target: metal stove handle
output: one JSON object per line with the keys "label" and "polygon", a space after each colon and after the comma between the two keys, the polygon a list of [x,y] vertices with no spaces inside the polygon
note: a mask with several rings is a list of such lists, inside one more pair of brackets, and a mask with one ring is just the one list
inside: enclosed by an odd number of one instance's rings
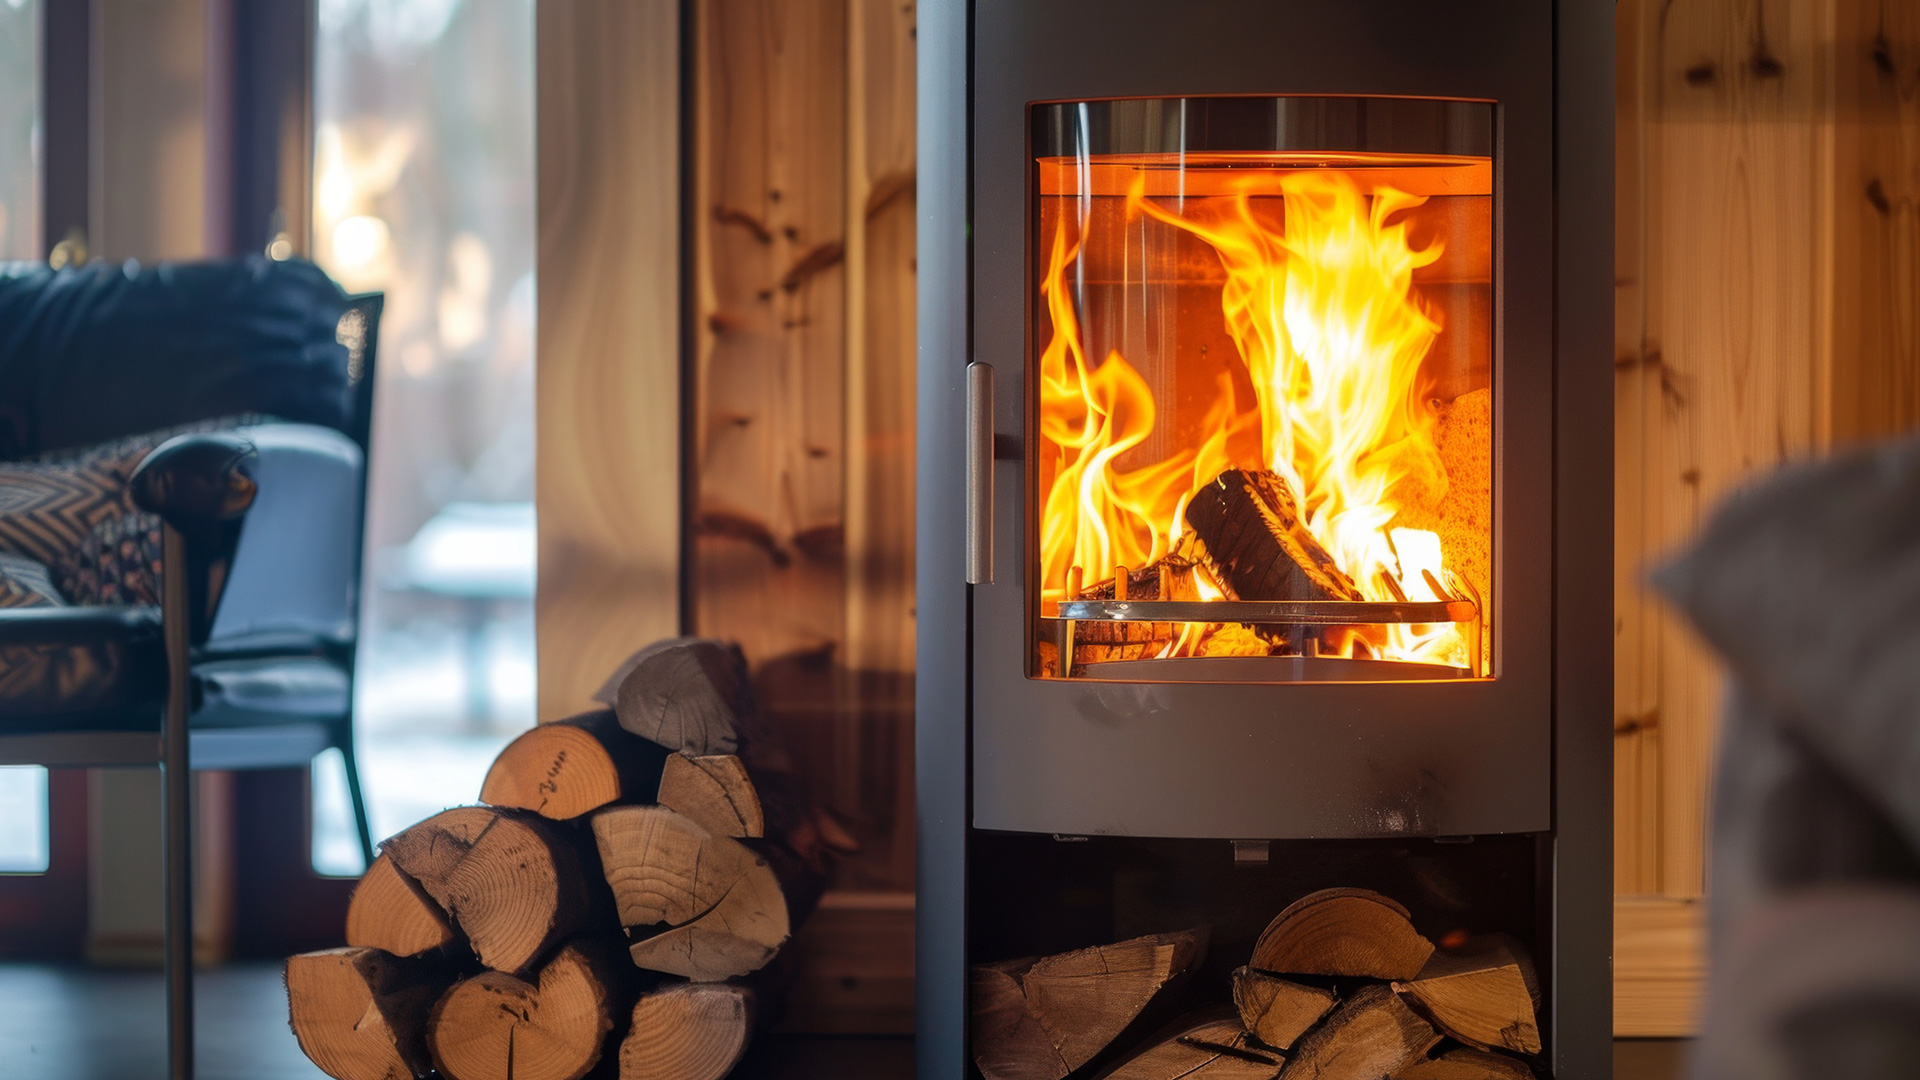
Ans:
{"label": "metal stove handle", "polygon": [[966,578],[968,584],[992,583],[994,420],[993,369],[986,363],[970,362],[967,369]]}

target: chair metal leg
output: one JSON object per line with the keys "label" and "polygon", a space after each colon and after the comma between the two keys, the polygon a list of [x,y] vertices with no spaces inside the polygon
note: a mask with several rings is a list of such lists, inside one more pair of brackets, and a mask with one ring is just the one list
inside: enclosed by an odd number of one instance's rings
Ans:
{"label": "chair metal leg", "polygon": [[169,525],[163,532],[163,627],[169,682],[162,747],[164,876],[164,960],[168,1017],[169,1080],[192,1080],[194,1068],[193,1000],[193,930],[191,912],[192,859],[191,854],[191,771],[189,728],[189,609],[184,538]]}
{"label": "chair metal leg", "polygon": [[[364,866],[370,868],[375,856],[375,848],[357,767],[355,743],[352,732],[352,715],[351,711],[341,723],[342,727],[340,736],[336,741],[342,753],[351,802],[364,859]],[[348,690],[351,701],[351,683]]]}

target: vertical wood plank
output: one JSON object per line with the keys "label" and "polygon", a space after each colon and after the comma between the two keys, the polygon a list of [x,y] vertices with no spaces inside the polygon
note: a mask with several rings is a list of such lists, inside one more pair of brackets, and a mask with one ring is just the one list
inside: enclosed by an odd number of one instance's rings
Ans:
{"label": "vertical wood plank", "polygon": [[914,565],[915,265],[915,7],[912,0],[848,0],[848,64],[846,464],[846,596],[842,702],[836,730],[836,804],[889,827],[875,841],[886,846],[869,857],[881,872],[873,883],[909,889],[913,881],[914,805],[912,723]]}
{"label": "vertical wood plank", "polygon": [[695,207],[699,320],[694,599],[699,630],[737,640],[755,664],[800,651],[829,656],[841,637],[844,601],[843,413],[845,328],[846,13],[843,0],[709,0],[699,4]]}
{"label": "vertical wood plank", "polygon": [[[1658,346],[1661,407],[1647,438],[1650,527],[1643,555],[1657,556],[1690,538],[1721,495],[1758,471],[1815,449],[1820,433],[1815,406],[1826,365],[1824,283],[1817,268],[1824,245],[1820,124],[1825,68],[1819,35],[1818,0],[1675,0],[1663,12],[1654,132],[1660,223],[1649,253],[1660,265],[1661,304],[1646,333]],[[1658,686],[1661,810],[1660,889],[1669,896],[1698,896],[1705,890],[1709,776],[1721,675],[1697,641],[1673,618],[1661,616]]]}
{"label": "vertical wood plank", "polygon": [[1658,297],[1648,278],[1656,270],[1648,256],[1658,210],[1658,189],[1646,183],[1656,151],[1648,137],[1657,22],[1653,5],[1644,0],[1624,0],[1616,7],[1616,111],[1615,552],[1615,892],[1625,894],[1656,892],[1659,886],[1658,637],[1654,611],[1642,584],[1647,524],[1647,417],[1659,408],[1659,352],[1649,339],[1649,304]]}
{"label": "vertical wood plank", "polygon": [[1920,6],[1901,0],[1836,0],[1834,7],[1834,135],[1831,204],[1834,232],[1834,364],[1831,377],[1833,438],[1837,443],[1890,436],[1920,427]]}
{"label": "vertical wood plank", "polygon": [[578,711],[620,660],[647,641],[676,633],[679,548],[679,386],[678,5],[672,0],[542,0],[537,11],[538,303],[537,420],[538,575],[537,620],[539,717],[545,722]]}

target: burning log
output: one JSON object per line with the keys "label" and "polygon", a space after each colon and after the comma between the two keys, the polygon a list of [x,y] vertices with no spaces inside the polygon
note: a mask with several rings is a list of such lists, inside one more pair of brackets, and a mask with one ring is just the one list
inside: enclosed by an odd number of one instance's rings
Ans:
{"label": "burning log", "polygon": [[378,949],[396,956],[407,957],[450,946],[459,937],[440,908],[419,885],[395,868],[391,860],[384,854],[377,856],[352,893],[347,912],[345,934],[347,945]]}
{"label": "burning log", "polygon": [[573,834],[539,816],[484,807],[463,807],[442,812],[384,841],[381,847],[394,866],[422,889],[467,937],[483,965],[512,974],[525,974],[558,942],[587,927],[594,905],[590,863],[584,860]]}
{"label": "burning log", "polygon": [[574,819],[602,806],[619,801],[651,800],[661,785],[663,768],[671,755],[668,749],[624,729],[612,709],[599,709],[538,726],[519,735],[503,749],[489,769],[480,794],[481,801],[493,806],[526,809],[556,820]]}
{"label": "burning log", "polygon": [[619,1047],[619,1080],[718,1080],[730,1073],[746,1051],[755,1021],[755,999],[752,990],[733,984],[690,983],[669,986],[642,996],[632,1010],[630,1032]]}
{"label": "burning log", "polygon": [[1274,472],[1231,469],[1193,494],[1185,512],[1186,523],[1204,547],[1203,561],[1230,598],[1241,600],[1360,600],[1363,596],[1299,519],[1296,499],[1285,479]]}
{"label": "burning log", "polygon": [[554,955],[531,981],[496,971],[484,972],[453,985],[432,1008],[428,1044],[434,1065],[447,1080],[509,1080],[531,1076],[578,1080],[597,1064],[617,1021],[626,1021],[637,975],[620,954],[618,944],[591,938],[571,942]]}
{"label": "burning log", "polygon": [[1468,951],[1457,955],[1434,954],[1414,980],[1394,983],[1394,989],[1412,1000],[1448,1035],[1483,1050],[1501,1049],[1535,1055],[1543,1049],[1536,1017],[1539,998],[1537,984],[1530,962],[1516,944],[1491,938]]}
{"label": "burning log", "polygon": [[322,1070],[338,1080],[391,1080],[426,1075],[432,1068],[426,1041],[429,1010],[455,976],[449,964],[399,958],[373,948],[346,947],[301,954],[288,959],[285,972],[290,1025],[303,1052]]}
{"label": "burning log", "polygon": [[817,896],[817,889],[796,881],[784,882],[770,858],[729,837],[717,835],[686,817],[660,806],[622,806],[593,814],[592,825],[607,883],[613,888],[620,924],[634,931],[653,932],[630,945],[632,960],[638,966],[701,981],[718,981],[755,971],[769,963],[790,935],[789,891]]}
{"label": "burning log", "polygon": [[1280,973],[1401,980],[1415,979],[1434,952],[1433,943],[1415,931],[1405,908],[1381,894],[1363,889],[1326,889],[1301,898],[1274,918],[1256,941],[1250,967]]}
{"label": "burning log", "polygon": [[1284,1062],[1282,1056],[1253,1042],[1230,1009],[1218,1008],[1191,1013],[1149,1039],[1143,1047],[1121,1062],[1097,1074],[1098,1080],[1273,1080]]}
{"label": "burning log", "polygon": [[1246,1029],[1264,1044],[1284,1050],[1293,1046],[1294,1042],[1332,1009],[1336,1002],[1336,995],[1329,990],[1286,980],[1272,974],[1242,966],[1232,973],[1232,992],[1235,1005]]}
{"label": "burning log", "polygon": [[1432,1025],[1417,1015],[1387,987],[1375,984],[1363,988],[1344,1001],[1332,1016],[1302,1039],[1279,1074],[1279,1080],[1369,1080],[1390,1075],[1425,1055],[1443,1037]]}
{"label": "burning log", "polygon": [[1390,1080],[1534,1080],[1534,1072],[1522,1062],[1511,1057],[1470,1048],[1457,1048],[1436,1058],[1419,1060],[1391,1074]]}
{"label": "burning log", "polygon": [[1060,1080],[1101,1053],[1172,985],[1194,967],[1204,955],[1206,934],[1202,929],[1150,936],[1051,956],[1008,961],[973,968],[970,974],[972,1043],[976,1063],[987,1080]]}

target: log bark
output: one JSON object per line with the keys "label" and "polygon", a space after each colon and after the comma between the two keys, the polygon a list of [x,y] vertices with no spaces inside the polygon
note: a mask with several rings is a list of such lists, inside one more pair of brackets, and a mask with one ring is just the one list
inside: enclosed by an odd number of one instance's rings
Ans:
{"label": "log bark", "polygon": [[632,1009],[630,1031],[619,1048],[619,1080],[719,1080],[732,1071],[746,1051],[755,1021],[755,999],[752,990],[732,984],[689,983],[670,986],[642,996]]}
{"label": "log bark", "polygon": [[433,1005],[428,1043],[434,1065],[447,1080],[581,1080],[600,1060],[617,1026],[624,1029],[636,986],[636,973],[624,960],[617,940],[589,937],[568,942],[530,980],[490,970],[456,983]]}
{"label": "log bark", "polygon": [[1204,956],[1206,933],[1200,929],[1150,936],[1051,956],[1009,961],[974,968],[970,981],[973,993],[971,1022],[974,1058],[986,1080],[1059,1080],[1101,1053],[1173,984],[1192,969]]}
{"label": "log bark", "polygon": [[717,835],[738,838],[757,838],[765,835],[766,823],[759,795],[742,762],[735,755],[712,755],[697,757],[674,754],[667,758],[658,786],[658,803],[701,825]]}
{"label": "log bark", "polygon": [[735,753],[739,748],[741,727],[757,716],[745,661],[737,645],[707,639],[675,638],[653,643],[630,658],[596,697],[604,701],[610,698],[623,729],[667,748],[693,756]]}
{"label": "log bark", "polygon": [[426,1041],[428,1011],[455,976],[453,968],[446,964],[398,958],[373,948],[346,947],[296,955],[287,961],[285,972],[291,1026],[301,1049],[322,1071],[339,1080],[408,1080],[429,1074],[432,1066]]}
{"label": "log bark", "polygon": [[416,882],[466,936],[481,961],[490,969],[525,975],[560,941],[587,927],[594,908],[592,868],[579,849],[579,839],[562,827],[532,814],[482,807],[467,807],[441,812],[383,842],[382,848],[396,868]]}
{"label": "log bark", "polygon": [[1360,593],[1299,519],[1295,496],[1287,482],[1275,472],[1230,469],[1194,493],[1185,512],[1185,521],[1204,546],[1203,560],[1233,600],[1360,600]]}
{"label": "log bark", "polygon": [[1527,1065],[1517,1059],[1472,1048],[1458,1048],[1431,1059],[1422,1059],[1393,1072],[1391,1080],[1534,1080],[1534,1073]]}
{"label": "log bark", "polygon": [[1425,1055],[1441,1038],[1440,1033],[1385,986],[1375,984],[1363,988],[1344,1001],[1328,1019],[1299,1042],[1280,1075],[1280,1080],[1372,1080],[1391,1075]]}
{"label": "log bark", "polygon": [[612,709],[599,709],[538,726],[519,735],[502,750],[488,771],[479,798],[489,805],[529,810],[555,820],[574,819],[612,802],[651,800],[660,787],[664,768],[672,755],[666,748],[623,729]]}
{"label": "log bark", "polygon": [[769,858],[734,839],[717,835],[686,817],[660,806],[620,806],[595,812],[592,825],[607,883],[612,889],[621,926],[649,935],[633,942],[630,952],[635,965],[700,981],[716,981],[745,974],[766,965],[790,936],[788,898]]}
{"label": "log bark", "polygon": [[1190,1014],[1154,1035],[1129,1057],[1097,1074],[1098,1080],[1275,1080],[1284,1062],[1280,1055],[1253,1042],[1230,1008],[1220,1007]]}
{"label": "log bark", "polygon": [[1231,973],[1233,999],[1244,1027],[1264,1044],[1284,1050],[1292,1047],[1295,1041],[1331,1010],[1336,1002],[1336,995],[1330,990],[1289,981],[1272,974],[1242,966]]}
{"label": "log bark", "polygon": [[1414,980],[1394,983],[1394,989],[1410,999],[1448,1035],[1484,1050],[1501,1049],[1526,1054],[1537,1054],[1543,1049],[1536,1016],[1539,1001],[1536,978],[1523,950],[1506,940],[1489,939],[1460,954],[1434,954]]}
{"label": "log bark", "polygon": [[1433,943],[1416,932],[1405,908],[1379,893],[1360,889],[1328,889],[1303,897],[1276,916],[1256,941],[1250,967],[1283,974],[1304,974],[1396,980],[1416,978],[1434,950]]}
{"label": "log bark", "polygon": [[377,857],[353,891],[347,913],[345,935],[348,946],[375,948],[397,956],[411,956],[452,946],[459,937],[438,905],[418,885],[395,868],[390,858],[383,854]]}

